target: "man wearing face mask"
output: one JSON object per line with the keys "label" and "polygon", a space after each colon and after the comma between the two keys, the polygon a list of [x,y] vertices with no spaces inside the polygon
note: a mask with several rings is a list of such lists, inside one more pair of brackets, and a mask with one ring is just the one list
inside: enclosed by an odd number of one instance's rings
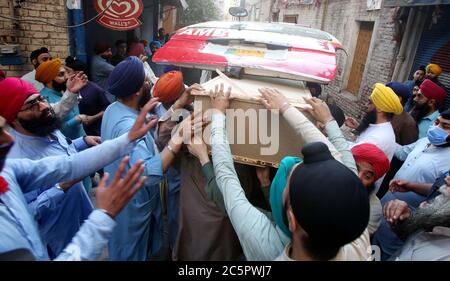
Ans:
{"label": "man wearing face mask", "polygon": [[[399,160],[405,161],[401,168],[396,174],[390,184],[391,191],[387,192],[381,200],[383,206],[393,200],[400,200],[406,202],[411,208],[418,208],[421,203],[426,200],[426,196],[430,191],[432,185],[423,185],[427,183],[432,183],[441,175],[450,169],[450,108],[439,115],[434,125],[428,130],[427,137],[423,138],[412,144],[405,146],[399,146],[395,154]],[[374,237],[374,243],[379,245],[385,258],[390,257],[398,248],[400,243],[399,239],[391,230],[387,222],[383,219],[379,228]],[[419,183],[421,185],[410,185],[409,182]]]}

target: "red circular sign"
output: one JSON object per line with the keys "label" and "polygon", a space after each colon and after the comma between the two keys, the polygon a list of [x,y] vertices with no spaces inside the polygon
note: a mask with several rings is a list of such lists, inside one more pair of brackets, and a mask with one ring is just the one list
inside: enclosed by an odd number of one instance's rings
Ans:
{"label": "red circular sign", "polygon": [[104,26],[108,28],[121,31],[134,29],[138,27],[142,24],[138,19],[143,11],[143,4],[141,0],[95,0],[95,8],[98,13],[102,13],[106,8],[107,10],[103,14],[97,21]]}

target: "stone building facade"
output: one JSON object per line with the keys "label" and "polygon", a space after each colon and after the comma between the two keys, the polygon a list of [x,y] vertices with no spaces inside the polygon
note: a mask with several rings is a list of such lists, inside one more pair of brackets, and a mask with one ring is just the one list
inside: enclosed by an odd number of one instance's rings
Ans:
{"label": "stone building facade", "polygon": [[[368,10],[367,1],[355,0],[327,0],[323,1],[313,1],[309,4],[299,4],[300,1],[277,1],[273,14],[278,15],[278,21],[291,21],[296,18],[296,23],[302,25],[323,30],[333,35],[343,44],[346,52],[338,51],[337,61],[338,65],[336,79],[324,87],[324,95],[335,102],[349,115],[356,117],[360,117],[362,113],[362,105],[366,102],[374,84],[378,82],[385,83],[390,81],[394,68],[399,45],[395,38],[396,27],[395,22],[396,8],[385,8]],[[360,85],[358,90],[350,92],[348,88],[355,78],[352,74],[353,61],[356,53],[360,52],[357,48],[361,25],[369,25],[371,31],[370,42],[366,43],[367,53],[366,59],[361,69]]]}
{"label": "stone building facade", "polygon": [[16,21],[0,18],[0,28],[1,44],[18,44],[23,62],[23,64],[15,65],[1,65],[0,68],[6,72],[8,76],[19,76],[33,69],[29,57],[30,53],[34,50],[44,46],[49,49],[53,57],[64,58],[68,56],[69,52],[69,40],[68,29],[64,27],[55,27],[44,22],[48,22],[62,26],[67,26],[67,13],[65,0],[28,0],[18,4],[19,1],[11,0],[0,0],[0,9],[1,15],[9,17],[14,17],[24,21]]}

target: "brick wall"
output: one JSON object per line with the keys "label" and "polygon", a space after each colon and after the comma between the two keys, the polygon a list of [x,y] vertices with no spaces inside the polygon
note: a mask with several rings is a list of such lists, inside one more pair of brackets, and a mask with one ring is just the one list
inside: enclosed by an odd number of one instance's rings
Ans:
{"label": "brick wall", "polygon": [[[7,72],[7,76],[19,76],[33,69],[29,59],[29,56],[32,51],[43,46],[49,48],[50,52],[53,57],[65,58],[69,53],[69,44],[68,31],[66,28],[56,27],[40,22],[19,22],[18,28],[14,28],[10,20],[0,19],[0,35],[12,35],[16,37],[16,43],[11,42],[11,38],[7,38],[9,44],[17,44],[20,46],[21,54],[24,58],[25,64],[14,66],[9,66],[1,65],[0,68]],[[27,0],[21,4],[22,8],[15,9],[15,16],[20,19],[33,20],[43,20],[54,24],[63,25],[67,25],[67,13],[65,4],[65,0]],[[10,5],[14,5],[15,1],[9,0],[0,0],[0,10],[2,15],[11,17],[10,9]]]}
{"label": "brick wall", "polygon": [[[324,96],[335,102],[344,110],[347,115],[358,117],[362,114],[362,106],[367,100],[371,92],[371,88],[375,82],[385,83],[390,81],[395,64],[398,44],[394,39],[394,24],[392,20],[394,9],[387,8],[373,11],[367,11],[367,1],[355,0],[329,0],[319,5],[290,5],[286,7],[282,1],[278,1],[278,7],[280,11],[279,21],[283,20],[284,15],[298,15],[298,23],[304,25],[324,30],[335,36],[343,45],[347,52],[348,56],[341,51],[338,52],[337,61],[338,65],[336,79],[324,88]],[[355,95],[345,91],[351,66],[359,30],[358,21],[375,22],[372,39],[365,70],[362,79],[359,93]]]}

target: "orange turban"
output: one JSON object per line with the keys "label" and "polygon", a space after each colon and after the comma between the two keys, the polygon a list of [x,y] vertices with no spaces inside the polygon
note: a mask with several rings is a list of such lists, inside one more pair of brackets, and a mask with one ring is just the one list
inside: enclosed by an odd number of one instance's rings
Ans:
{"label": "orange turban", "polygon": [[431,72],[431,73],[436,75],[437,76],[441,75],[442,71],[442,69],[439,65],[435,64],[428,64],[426,68],[427,72]]}
{"label": "orange turban", "polygon": [[183,76],[180,71],[171,71],[164,74],[159,78],[154,87],[153,92],[153,96],[159,98],[159,101],[165,103],[171,103],[178,99],[181,95],[184,90]]}
{"label": "orange turban", "polygon": [[36,71],[35,79],[40,82],[43,83],[47,83],[55,79],[57,76],[59,72],[61,65],[62,65],[60,60],[58,59],[52,59],[40,64]]}

